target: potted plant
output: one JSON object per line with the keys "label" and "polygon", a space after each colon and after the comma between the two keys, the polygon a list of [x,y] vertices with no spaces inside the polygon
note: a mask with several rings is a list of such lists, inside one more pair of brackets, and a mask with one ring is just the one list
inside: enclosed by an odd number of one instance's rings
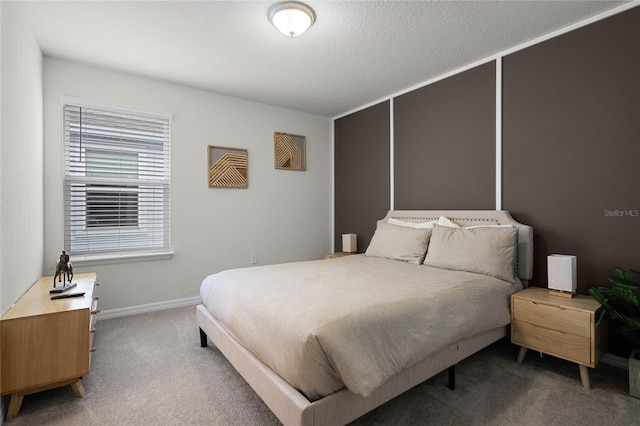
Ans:
{"label": "potted plant", "polygon": [[608,279],[614,285],[610,287],[594,287],[589,290],[589,294],[603,306],[602,313],[596,323],[597,327],[605,316],[611,317],[611,330],[633,345],[629,360],[629,372],[630,394],[635,397],[640,398],[640,305],[639,301],[640,293],[640,272],[635,270],[616,267],[614,271],[614,275]]}

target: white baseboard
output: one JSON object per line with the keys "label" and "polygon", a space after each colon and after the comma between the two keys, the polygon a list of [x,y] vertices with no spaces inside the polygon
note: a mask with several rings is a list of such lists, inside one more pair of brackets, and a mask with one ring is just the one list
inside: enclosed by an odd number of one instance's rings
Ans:
{"label": "white baseboard", "polygon": [[628,371],[629,367],[629,359],[616,355],[610,353],[606,353],[601,360],[602,363],[618,368],[623,369]]}
{"label": "white baseboard", "polygon": [[160,302],[108,310],[103,311],[98,315],[98,319],[102,320],[146,313],[195,305],[201,303],[201,299],[200,296]]}

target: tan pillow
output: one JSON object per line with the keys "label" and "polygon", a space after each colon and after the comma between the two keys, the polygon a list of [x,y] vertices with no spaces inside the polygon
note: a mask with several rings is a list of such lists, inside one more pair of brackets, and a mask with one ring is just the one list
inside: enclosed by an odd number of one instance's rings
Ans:
{"label": "tan pillow", "polygon": [[424,258],[432,231],[429,227],[420,229],[394,225],[382,222],[378,222],[376,230],[368,247],[365,253],[366,256],[385,258],[404,261],[420,265]]}
{"label": "tan pillow", "polygon": [[517,228],[512,226],[502,227],[452,228],[435,224],[427,253],[424,261],[425,265],[448,269],[465,271],[489,275],[511,283],[515,283],[514,262],[517,244]]}

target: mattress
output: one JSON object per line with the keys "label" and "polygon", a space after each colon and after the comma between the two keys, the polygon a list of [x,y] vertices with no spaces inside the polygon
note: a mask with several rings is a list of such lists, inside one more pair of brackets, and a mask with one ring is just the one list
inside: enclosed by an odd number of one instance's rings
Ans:
{"label": "mattress", "polygon": [[312,401],[321,398],[345,387],[354,393],[365,397],[394,375],[451,343],[510,323],[509,295],[523,288],[518,280],[515,284],[480,274],[449,270],[385,259],[357,255],[334,259],[263,266],[223,271],[206,277],[201,286],[202,303],[233,337],[282,378]]}

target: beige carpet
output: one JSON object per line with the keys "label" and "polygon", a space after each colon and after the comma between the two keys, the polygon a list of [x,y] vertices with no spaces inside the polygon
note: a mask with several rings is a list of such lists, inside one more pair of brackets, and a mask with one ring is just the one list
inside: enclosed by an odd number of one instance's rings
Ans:
{"label": "beige carpet", "polygon": [[[25,397],[20,415],[6,425],[276,425],[280,423],[213,345],[201,349],[194,307],[99,321],[91,374],[84,379],[86,398],[75,398],[69,386]],[[588,392],[581,387],[577,365],[529,352],[523,366],[515,362],[517,349],[504,339],[463,362],[457,366],[457,389],[451,392],[447,387],[447,373],[440,374],[354,422],[354,425],[592,425],[640,425],[640,400],[628,395],[628,378],[625,371],[603,365],[591,373],[592,390]]]}

